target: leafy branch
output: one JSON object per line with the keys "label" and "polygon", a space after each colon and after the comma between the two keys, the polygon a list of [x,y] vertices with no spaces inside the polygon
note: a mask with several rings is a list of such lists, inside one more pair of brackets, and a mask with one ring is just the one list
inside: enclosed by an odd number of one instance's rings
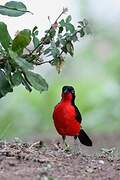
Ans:
{"label": "leafy branch", "polygon": [[[71,15],[69,15],[65,18],[61,20],[61,16],[65,14],[68,10],[65,7],[60,14],[56,19],[54,23],[52,23],[49,29],[45,31],[44,37],[38,38],[39,32],[37,25],[32,30],[28,29],[24,29],[16,34],[14,39],[12,39],[7,29],[7,25],[3,22],[0,22],[0,98],[4,96],[9,92],[12,92],[14,87],[22,84],[30,93],[33,88],[41,92],[48,90],[48,85],[45,79],[41,75],[34,72],[34,66],[42,65],[48,63],[56,67],[58,73],[60,73],[65,61],[65,55],[70,54],[68,55],[74,56],[74,43],[80,40],[84,35],[88,33],[88,27],[89,29],[88,23],[85,19],[82,21],[78,22],[78,26],[76,28],[73,24]],[[26,7],[23,3],[14,1],[7,2],[4,6],[0,6],[0,14],[5,15],[17,17],[22,15],[27,12],[29,12]],[[30,50],[29,46],[33,46],[33,50]]]}

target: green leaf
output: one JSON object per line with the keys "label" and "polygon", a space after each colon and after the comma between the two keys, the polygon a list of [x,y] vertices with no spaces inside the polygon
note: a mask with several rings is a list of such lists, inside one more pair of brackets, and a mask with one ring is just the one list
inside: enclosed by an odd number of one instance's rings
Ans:
{"label": "green leaf", "polygon": [[56,30],[53,28],[51,28],[49,32],[50,38],[53,38],[55,35],[56,34]]}
{"label": "green leaf", "polygon": [[62,33],[64,29],[62,28],[64,27],[59,27],[59,31],[58,32],[59,34]]}
{"label": "green leaf", "polygon": [[83,37],[85,34],[83,27],[81,30],[80,28],[80,37]]}
{"label": "green leaf", "polygon": [[84,22],[82,21],[77,22],[80,24],[80,27],[84,27]]}
{"label": "green leaf", "polygon": [[17,17],[22,15],[26,13],[27,12],[31,13],[28,11],[27,10],[27,9],[25,5],[21,2],[13,1],[9,1],[11,2],[7,2],[4,6],[0,5],[0,14],[9,16],[13,17]]}
{"label": "green leaf", "polygon": [[34,89],[35,89],[41,92],[43,91],[47,91],[48,89],[48,85],[46,81],[45,82],[45,78],[44,80],[41,75],[38,74],[31,71],[25,71],[26,75],[27,78],[30,83]]}
{"label": "green leaf", "polygon": [[44,55],[49,54],[51,52],[51,48],[50,47],[44,50]]}
{"label": "green leaf", "polygon": [[65,22],[63,18],[59,23],[62,27],[64,27],[66,23]]}
{"label": "green leaf", "polygon": [[32,71],[34,69],[33,64],[28,62],[27,60],[26,62],[26,59],[20,57],[16,57],[15,60],[15,61],[22,69],[27,70],[31,69]]}
{"label": "green leaf", "polygon": [[66,39],[60,39],[60,42],[64,47],[66,43]]}
{"label": "green leaf", "polygon": [[4,72],[0,69],[0,98],[1,98],[7,94],[9,92],[13,92],[13,89],[10,84],[6,77]]}
{"label": "green leaf", "polygon": [[36,26],[35,26],[32,31],[32,35],[37,29],[39,28]]}
{"label": "green leaf", "polygon": [[68,52],[72,57],[74,53],[74,47],[72,43],[70,42],[72,41],[68,41],[66,45],[67,52]]}
{"label": "green leaf", "polygon": [[9,34],[7,29],[7,25],[3,22],[0,22],[0,42],[4,49],[7,50],[8,50],[9,44],[10,44],[11,38]]}
{"label": "green leaf", "polygon": [[29,29],[25,29],[21,31],[20,31],[15,38],[12,43],[12,50],[18,53],[19,54],[21,54],[22,53],[24,48],[28,45],[29,45],[29,44],[31,40],[31,31]]}
{"label": "green leaf", "polygon": [[9,61],[6,61],[4,68],[4,71],[6,75],[6,78],[10,80],[12,69],[11,65],[10,65]]}
{"label": "green leaf", "polygon": [[69,15],[66,19],[66,23],[70,23],[70,22],[72,19],[71,15]]}
{"label": "green leaf", "polygon": [[33,39],[34,48],[36,48],[39,44],[40,43],[38,38],[37,38],[34,34]]}
{"label": "green leaf", "polygon": [[16,52],[12,51],[9,47],[8,52],[9,50],[9,55],[12,59],[16,59],[17,55],[18,56]]}
{"label": "green leaf", "polygon": [[54,47],[51,49],[51,52],[54,58],[58,57],[60,54],[60,52],[58,48]]}
{"label": "green leaf", "polygon": [[22,82],[22,76],[20,72],[18,71],[17,71],[14,73],[13,74],[11,78],[12,84],[15,86],[17,86],[21,84]]}
{"label": "green leaf", "polygon": [[58,39],[55,43],[56,47],[59,47],[60,45],[60,40]]}
{"label": "green leaf", "polygon": [[76,34],[74,34],[71,39],[72,41],[73,39],[73,43],[74,42],[78,41],[78,38]]}
{"label": "green leaf", "polygon": [[39,27],[35,26],[32,31],[32,34],[31,34],[33,38],[33,44],[35,49],[39,44],[41,42],[39,40],[36,36],[38,35],[39,31],[37,30],[38,28]]}
{"label": "green leaf", "polygon": [[39,32],[37,29],[34,33],[35,36],[37,36]]}
{"label": "green leaf", "polygon": [[75,29],[73,25],[70,23],[65,25],[66,31],[71,31],[69,32],[74,33]]}

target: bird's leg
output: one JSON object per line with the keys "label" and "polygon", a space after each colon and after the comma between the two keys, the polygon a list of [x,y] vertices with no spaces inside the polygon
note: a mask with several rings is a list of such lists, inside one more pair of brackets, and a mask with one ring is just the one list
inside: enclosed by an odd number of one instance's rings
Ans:
{"label": "bird's leg", "polygon": [[74,154],[79,154],[80,152],[80,145],[78,141],[77,136],[74,136]]}
{"label": "bird's leg", "polygon": [[64,147],[65,145],[64,151],[68,152],[69,150],[70,152],[70,147],[66,142],[66,136],[62,136],[63,142]]}

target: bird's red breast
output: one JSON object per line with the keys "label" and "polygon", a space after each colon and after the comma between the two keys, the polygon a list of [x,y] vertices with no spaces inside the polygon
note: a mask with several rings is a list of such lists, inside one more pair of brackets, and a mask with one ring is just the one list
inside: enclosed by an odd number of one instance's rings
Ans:
{"label": "bird's red breast", "polygon": [[80,121],[79,123],[76,119],[76,112],[74,107],[71,103],[71,99],[69,98],[72,98],[70,94],[66,95],[62,95],[62,99],[60,103],[55,106],[53,114],[54,124],[57,131],[60,135],[72,136],[79,135],[80,131]]}

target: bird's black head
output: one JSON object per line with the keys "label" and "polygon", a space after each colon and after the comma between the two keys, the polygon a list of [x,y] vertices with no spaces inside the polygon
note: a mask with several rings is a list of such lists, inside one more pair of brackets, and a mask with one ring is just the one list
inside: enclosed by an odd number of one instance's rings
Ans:
{"label": "bird's black head", "polygon": [[69,94],[70,95],[72,96],[71,102],[72,100],[72,104],[74,104],[75,96],[75,91],[73,87],[71,86],[63,86],[62,91],[62,96],[63,94],[65,98],[70,98]]}
{"label": "bird's black head", "polygon": [[73,87],[71,86],[63,86],[62,91],[62,93],[68,93],[68,92],[72,94],[75,94],[75,91]]}

